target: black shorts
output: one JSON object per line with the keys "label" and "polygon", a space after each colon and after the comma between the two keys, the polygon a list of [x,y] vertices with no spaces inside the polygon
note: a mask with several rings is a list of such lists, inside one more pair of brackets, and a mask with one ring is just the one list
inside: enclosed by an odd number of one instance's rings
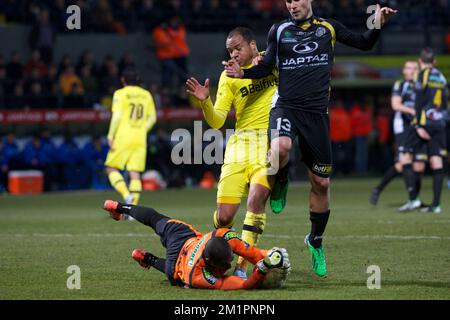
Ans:
{"label": "black shorts", "polygon": [[179,283],[175,281],[173,277],[175,270],[176,262],[178,258],[180,252],[183,246],[188,239],[192,238],[197,236],[192,226],[189,225],[177,220],[164,218],[159,221],[156,225],[156,232],[160,237],[161,243],[166,249],[166,259],[165,272],[170,281],[174,285],[178,285]]}
{"label": "black shorts", "polygon": [[420,138],[415,130],[409,131],[405,146],[407,151],[415,154],[423,152],[425,147],[429,158],[433,156],[441,156],[443,157],[447,155],[446,134],[445,127],[439,126],[429,126],[424,128],[428,132],[431,137],[431,140],[424,140]]}
{"label": "black shorts", "polygon": [[269,134],[272,139],[283,136],[290,137],[293,142],[297,136],[302,161],[304,162],[311,172],[318,176],[328,178],[332,171],[332,159],[329,118],[329,114],[320,114],[307,112],[278,106],[270,110],[269,130]]}
{"label": "black shorts", "polygon": [[395,162],[399,161],[399,153],[414,153],[414,161],[427,162],[428,160],[428,156],[427,145],[423,144],[419,149],[415,151],[410,148],[406,148],[408,136],[413,133],[410,132],[415,130],[415,128],[409,125],[403,132],[395,135],[395,145],[396,149],[395,158]]}

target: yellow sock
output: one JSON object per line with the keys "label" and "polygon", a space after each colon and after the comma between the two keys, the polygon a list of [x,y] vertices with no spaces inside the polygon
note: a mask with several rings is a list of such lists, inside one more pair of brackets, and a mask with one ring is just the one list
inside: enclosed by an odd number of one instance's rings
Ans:
{"label": "yellow sock", "polygon": [[[265,228],[266,222],[266,213],[260,213],[256,214],[247,210],[244,222],[242,234],[242,240],[251,245],[256,246]],[[243,257],[238,257],[237,265],[246,270],[248,263]]]}
{"label": "yellow sock", "polygon": [[117,171],[112,171],[108,176],[110,182],[112,187],[118,192],[121,194],[124,199],[130,194],[124,179],[122,175]]}
{"label": "yellow sock", "polygon": [[139,201],[140,195],[142,191],[142,183],[140,179],[132,179],[130,182],[129,189],[131,194],[133,195],[134,199],[132,203],[133,205],[137,205]]}
{"label": "yellow sock", "polygon": [[234,219],[227,225],[221,225],[218,220],[218,214],[216,209],[213,216],[214,226],[216,229],[221,228],[230,228],[234,225],[235,219]]}

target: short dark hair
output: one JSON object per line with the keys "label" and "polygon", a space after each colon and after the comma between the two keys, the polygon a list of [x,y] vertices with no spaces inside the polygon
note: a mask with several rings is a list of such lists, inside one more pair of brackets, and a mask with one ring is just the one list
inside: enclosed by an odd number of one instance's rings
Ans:
{"label": "short dark hair", "polygon": [[123,70],[122,75],[121,75],[124,81],[127,85],[140,85],[141,81],[140,77],[138,73],[134,67],[128,67]]}
{"label": "short dark hair", "polygon": [[428,63],[426,64],[434,63],[435,59],[435,57],[433,49],[429,47],[426,47],[421,51],[420,58],[423,63]]}
{"label": "short dark hair", "polygon": [[228,269],[231,267],[231,262],[233,259],[233,253],[231,248],[227,240],[222,237],[212,237],[207,243],[204,250],[203,255],[206,260],[214,267],[218,267]]}
{"label": "short dark hair", "polygon": [[249,28],[241,26],[237,27],[231,31],[229,33],[227,38],[230,38],[237,34],[241,35],[246,42],[249,43],[252,41],[256,41],[256,37],[253,31]]}

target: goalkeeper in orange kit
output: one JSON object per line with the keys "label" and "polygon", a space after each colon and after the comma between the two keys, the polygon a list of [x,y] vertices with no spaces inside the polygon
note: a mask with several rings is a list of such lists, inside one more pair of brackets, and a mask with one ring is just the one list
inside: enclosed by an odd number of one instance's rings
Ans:
{"label": "goalkeeper in orange kit", "polygon": [[[275,248],[268,250],[259,249],[244,242],[235,231],[223,227],[204,235],[197,231],[193,226],[178,220],[172,219],[151,208],[124,204],[111,200],[106,200],[103,207],[116,220],[121,220],[123,215],[128,215],[140,222],[152,228],[160,236],[162,244],[167,250],[165,259],[157,257],[150,253],[139,249],[133,251],[132,256],[142,267],[147,268],[153,267],[166,275],[172,285],[176,285],[188,288],[197,288],[231,290],[256,288],[262,285],[268,272],[273,269],[278,268],[283,270],[280,281],[285,280],[290,271],[290,264],[288,255],[285,249]],[[249,278],[245,280],[237,276],[229,276],[224,274],[231,266],[234,253],[243,257],[255,265],[253,272]]]}

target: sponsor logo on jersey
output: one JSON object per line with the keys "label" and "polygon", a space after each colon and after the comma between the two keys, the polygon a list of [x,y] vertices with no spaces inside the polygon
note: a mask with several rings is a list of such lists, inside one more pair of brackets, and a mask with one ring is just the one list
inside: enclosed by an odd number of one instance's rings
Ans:
{"label": "sponsor logo on jersey", "polygon": [[194,259],[198,251],[205,239],[204,237],[203,237],[196,246],[193,251],[187,264],[192,267],[194,264]]}
{"label": "sponsor logo on jersey", "polygon": [[280,42],[285,43],[297,43],[300,41],[295,38],[284,38],[280,40],[282,41]]}
{"label": "sponsor logo on jersey", "polygon": [[240,89],[241,95],[241,97],[245,97],[249,95],[250,94],[256,93],[266,89],[274,86],[278,86],[278,79],[274,78],[273,79],[269,79],[265,78],[257,82],[250,84],[247,86],[245,86]]}
{"label": "sponsor logo on jersey", "polygon": [[202,273],[204,278],[209,284],[214,285],[217,281],[218,279],[208,270],[204,267],[202,269]]}
{"label": "sponsor logo on jersey", "polygon": [[228,231],[228,233],[227,231],[223,237],[224,239],[228,241],[232,239],[241,239],[239,235],[236,232],[232,231]]}
{"label": "sponsor logo on jersey", "polygon": [[282,63],[282,67],[289,66],[294,66],[308,64],[318,63],[323,62],[327,62],[328,64],[328,54],[321,54],[319,55],[307,56],[303,57],[293,58],[284,60]]}
{"label": "sponsor logo on jersey", "polygon": [[297,53],[301,53],[305,54],[313,52],[317,50],[319,46],[317,42],[311,41],[309,42],[303,43],[297,44],[297,45],[293,47],[293,51]]}
{"label": "sponsor logo on jersey", "polygon": [[332,165],[330,164],[325,164],[315,163],[312,168],[315,172],[322,174],[327,174],[327,175],[331,173],[332,169]]}

